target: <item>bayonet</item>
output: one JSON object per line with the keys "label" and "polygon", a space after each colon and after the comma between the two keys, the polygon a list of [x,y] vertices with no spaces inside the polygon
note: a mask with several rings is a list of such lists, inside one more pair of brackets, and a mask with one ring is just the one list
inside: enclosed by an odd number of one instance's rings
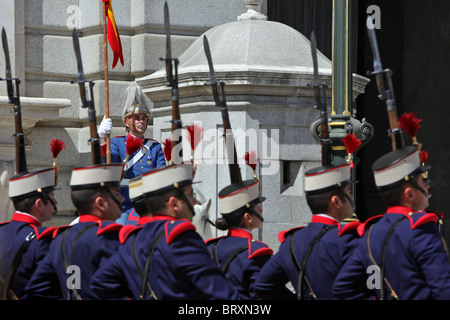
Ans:
{"label": "bayonet", "polygon": [[79,39],[78,34],[76,28],[73,28],[72,37],[73,41],[73,45],[77,63],[77,76],[79,87],[81,102],[82,102],[81,107],[84,108],[88,107],[87,102],[85,86],[85,79],[82,61],[81,54]]}
{"label": "bayonet", "polygon": [[[168,84],[167,85],[171,87],[172,121],[172,133],[171,146],[172,152],[176,146],[182,142],[182,136],[180,130],[177,130],[182,128],[182,122],[180,117],[179,104],[178,72],[178,68],[179,60],[176,58],[172,58],[171,45],[171,34],[169,10],[168,5],[166,0],[164,6],[164,21],[166,36],[166,55],[165,59],[160,57],[160,60],[165,60],[166,68],[166,76]],[[183,157],[182,147],[177,157],[172,156],[173,161],[179,156],[181,160]]]}
{"label": "bayonet", "polygon": [[402,131],[398,126],[397,114],[397,110],[392,80],[392,70],[388,69],[383,69],[381,61],[377,39],[374,25],[370,16],[368,16],[366,25],[367,25],[368,36],[372,51],[373,57],[373,63],[374,71],[367,73],[370,75],[375,75],[379,96],[378,94],[379,99],[386,101],[386,108],[387,110],[390,128],[390,133],[392,140],[392,144],[393,150],[404,147],[404,141]]}
{"label": "bayonet", "polygon": [[172,86],[173,78],[172,62],[171,41],[171,34],[170,21],[169,10],[167,2],[167,0],[164,5],[164,21],[166,37],[166,49],[165,53],[166,69],[166,75],[168,83],[168,86]]}
{"label": "bayonet", "polygon": [[[6,32],[4,28],[2,28],[2,41],[3,49],[5,57],[5,70],[6,80],[7,86],[8,102],[14,105],[15,139],[16,173],[26,172],[27,170],[26,158],[25,149],[25,138],[22,125],[21,105],[20,100],[20,93],[19,89],[20,79],[16,78],[12,78],[12,74],[11,67],[8,42]],[[13,81],[15,82],[16,96],[14,96],[14,88]]]}
{"label": "bayonet", "polygon": [[[225,83],[221,81],[217,83],[215,72],[212,59],[209,43],[205,34],[203,40],[205,53],[209,67],[210,83],[212,90],[213,97],[216,106],[221,108],[221,111],[227,156],[231,183],[240,182],[242,179],[237,157],[236,148],[234,142],[234,138],[231,127],[225,95]],[[219,87],[220,91],[221,95],[219,95]]]}
{"label": "bayonet", "polygon": [[313,63],[313,82],[314,92],[315,108],[320,111],[320,126],[321,130],[320,134],[320,138],[322,150],[322,165],[330,165],[332,162],[331,144],[332,142],[330,139],[328,129],[328,113],[326,101],[326,93],[327,87],[326,83],[320,83],[319,76],[318,66],[317,49],[317,44],[315,34],[313,30],[310,38],[311,48],[311,52]]}
{"label": "bayonet", "polygon": [[[73,45],[77,63],[77,81],[71,81],[71,83],[76,83],[79,85],[79,89],[82,108],[88,108],[88,114],[90,130],[90,137],[92,161],[93,164],[102,164],[102,159],[100,141],[97,131],[96,120],[96,116],[93,90],[94,82],[91,80],[85,80],[85,77],[82,62],[81,53],[78,34],[76,28],[73,28],[72,36],[73,40]],[[87,81],[89,83],[90,93],[90,100],[87,99],[85,85]]]}

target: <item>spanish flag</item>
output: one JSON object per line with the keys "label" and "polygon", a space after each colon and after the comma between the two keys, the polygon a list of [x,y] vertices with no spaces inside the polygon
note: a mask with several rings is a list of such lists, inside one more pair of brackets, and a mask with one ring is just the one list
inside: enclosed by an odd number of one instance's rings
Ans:
{"label": "spanish flag", "polygon": [[123,67],[123,59],[122,48],[120,38],[117,27],[115,21],[113,11],[111,0],[102,0],[106,6],[106,14],[108,22],[107,27],[107,33],[108,41],[112,49],[113,53],[113,61],[112,68],[116,67],[119,57]]}

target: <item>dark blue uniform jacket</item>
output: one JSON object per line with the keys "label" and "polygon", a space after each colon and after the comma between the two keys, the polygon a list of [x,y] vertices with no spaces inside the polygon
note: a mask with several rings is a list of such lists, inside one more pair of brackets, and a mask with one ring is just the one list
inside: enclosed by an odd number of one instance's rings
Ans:
{"label": "dark blue uniform jacket", "polygon": [[[254,285],[257,276],[264,264],[271,258],[273,251],[264,243],[253,239],[252,233],[248,230],[237,228],[230,228],[226,236],[208,240],[206,242],[212,257],[225,274],[228,280],[239,292],[243,296],[249,299],[254,299]],[[232,261],[227,261],[233,257]]]}
{"label": "dark blue uniform jacket", "polygon": [[[91,287],[100,298],[109,299],[127,298],[132,299],[149,299],[151,290],[155,299],[239,299],[238,293],[227,281],[225,277],[211,258],[205,244],[192,223],[184,219],[178,220],[168,216],[154,216],[140,219],[137,226],[127,225],[121,231],[120,237],[122,244],[117,252],[103,265],[99,269],[92,278]],[[156,244],[149,265],[148,273],[143,272],[153,243]],[[146,275],[149,285],[145,285],[145,291],[142,291],[142,283]],[[155,240],[161,235],[160,241]]]}
{"label": "dark blue uniform jacket", "polygon": [[14,259],[22,245],[29,245],[21,256],[21,260],[14,275],[11,288],[17,297],[21,298],[26,285],[32,274],[47,252],[52,239],[51,235],[55,227],[46,228],[42,227],[39,221],[31,215],[20,212],[15,212],[11,221],[0,224],[0,275],[3,279],[7,279],[7,275],[11,268]]}
{"label": "dark blue uniform jacket", "polygon": [[[116,252],[119,245],[119,239],[118,235],[122,225],[109,221],[101,220],[97,217],[92,215],[80,215],[80,222],[71,226],[58,227],[53,234],[54,239],[46,256],[39,265],[29,282],[26,288],[26,298],[77,299],[76,293],[83,299],[99,299],[89,287],[89,283],[93,274],[106,259]],[[65,235],[64,250],[66,257],[67,265],[65,264],[61,246]],[[73,288],[77,291],[69,290]]]}
{"label": "dark blue uniform jacket", "polygon": [[[389,229],[397,221],[402,218],[404,219],[395,227],[387,246],[385,260],[385,276],[395,293],[399,299],[450,299],[450,268],[448,255],[444,247],[442,238],[437,225],[438,217],[435,213],[413,212],[410,208],[402,207],[390,207],[386,214],[373,218],[378,220],[373,226],[370,232],[370,246],[373,257],[377,265],[381,265],[382,249]],[[339,298],[352,299],[366,299],[374,297],[379,298],[380,294],[381,282],[377,281],[374,263],[370,260],[366,241],[368,230],[367,226],[369,221],[367,221],[363,230],[364,234],[353,254],[344,265],[333,286],[333,291]],[[390,289],[386,293],[386,298],[390,298]]]}
{"label": "dark blue uniform jacket", "polygon": [[[305,227],[296,228],[280,233],[279,237],[281,244],[278,252],[265,265],[259,274],[255,286],[256,294],[263,299],[293,299],[297,296],[285,287],[290,280],[295,292],[298,292],[299,269],[294,261],[290,247],[291,239],[293,236],[293,246],[295,255],[300,265],[301,265],[308,249],[314,237],[325,228],[333,227],[319,239],[313,248],[306,265],[305,275],[317,299],[334,299],[331,289],[332,284],[341,267],[352,251],[357,238],[356,229],[360,223],[356,221],[341,227],[335,219],[313,215],[311,222]],[[302,291],[302,299],[311,299],[310,292],[304,284]]]}

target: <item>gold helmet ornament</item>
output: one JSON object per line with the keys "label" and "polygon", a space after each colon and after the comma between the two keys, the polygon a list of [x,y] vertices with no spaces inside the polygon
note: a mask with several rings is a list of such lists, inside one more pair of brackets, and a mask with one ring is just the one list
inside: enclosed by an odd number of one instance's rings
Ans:
{"label": "gold helmet ornament", "polygon": [[124,108],[122,113],[124,122],[127,126],[127,132],[130,128],[135,130],[133,123],[130,117],[137,114],[143,114],[147,116],[147,123],[151,117],[151,111],[150,111],[153,106],[153,104],[147,96],[143,92],[141,88],[134,81],[126,90],[127,96]]}

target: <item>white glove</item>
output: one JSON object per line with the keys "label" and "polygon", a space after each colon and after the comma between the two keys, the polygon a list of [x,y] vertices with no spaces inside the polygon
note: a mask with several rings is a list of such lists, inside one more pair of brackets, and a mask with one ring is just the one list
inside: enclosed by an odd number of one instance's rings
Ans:
{"label": "white glove", "polygon": [[100,138],[106,138],[107,133],[108,134],[111,134],[112,128],[112,119],[110,118],[106,118],[106,116],[104,116],[98,129],[98,134]]}

